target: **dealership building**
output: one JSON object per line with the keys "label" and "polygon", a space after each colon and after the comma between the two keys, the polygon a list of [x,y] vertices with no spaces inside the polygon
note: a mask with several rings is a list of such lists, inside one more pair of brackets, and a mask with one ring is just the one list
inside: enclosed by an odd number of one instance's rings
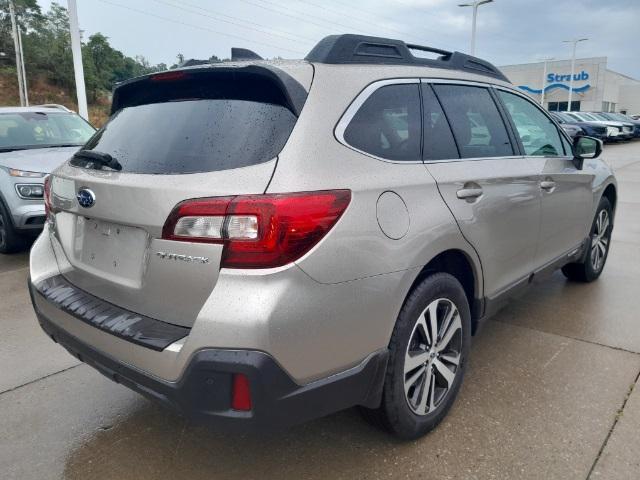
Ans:
{"label": "dealership building", "polygon": [[[607,69],[607,57],[576,59],[575,64],[571,111],[600,111],[619,112],[631,114],[640,114],[640,81],[620,73]],[[546,72],[544,62],[505,66],[499,67],[513,84],[540,103],[544,87],[544,105],[548,110],[568,110],[569,83],[571,71],[571,60],[546,61]]]}

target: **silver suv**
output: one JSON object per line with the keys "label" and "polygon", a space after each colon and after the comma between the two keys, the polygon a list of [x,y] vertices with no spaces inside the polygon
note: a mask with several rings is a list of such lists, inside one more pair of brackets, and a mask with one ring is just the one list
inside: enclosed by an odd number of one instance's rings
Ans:
{"label": "silver suv", "polygon": [[24,240],[30,236],[34,238],[42,229],[45,222],[45,216],[43,196],[44,192],[44,177],[67,159],[95,133],[93,127],[76,114],[61,106],[48,105],[36,107],[0,107],[0,253],[8,253],[18,250],[25,244]]}
{"label": "silver suv", "polygon": [[[616,202],[616,183],[610,168],[600,160],[601,142],[585,136],[572,142],[544,110],[516,90],[494,66],[477,58],[381,38],[346,35],[325,37],[303,61],[244,61],[180,69],[138,78],[120,85],[114,93],[111,119],[74,158],[54,172],[47,183],[48,227],[31,250],[30,290],[41,327],[71,353],[113,379],[196,420],[250,429],[290,425],[358,405],[366,416],[402,438],[416,438],[437,426],[454,402],[463,378],[472,335],[507,299],[537,279],[561,267],[568,279],[590,282],[599,277],[607,258]],[[433,60],[413,55],[412,50],[437,55]]]}

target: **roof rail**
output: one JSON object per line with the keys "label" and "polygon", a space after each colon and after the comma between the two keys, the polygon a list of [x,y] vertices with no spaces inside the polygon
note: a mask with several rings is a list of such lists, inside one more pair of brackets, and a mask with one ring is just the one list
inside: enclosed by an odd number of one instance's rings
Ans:
{"label": "roof rail", "polygon": [[[405,43],[404,41],[384,38],[350,34],[327,36],[318,43],[305,58],[307,61],[319,63],[334,64],[373,64],[425,66],[437,68],[468,71],[468,72],[491,77],[508,82],[507,77],[497,68],[487,61],[459,52],[452,52],[431,47]],[[414,56],[410,50],[436,53],[439,57],[433,59]]]}

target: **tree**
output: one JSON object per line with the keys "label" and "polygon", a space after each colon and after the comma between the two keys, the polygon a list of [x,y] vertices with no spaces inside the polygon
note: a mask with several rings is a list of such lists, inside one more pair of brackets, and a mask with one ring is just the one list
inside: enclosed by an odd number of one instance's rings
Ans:
{"label": "tree", "polygon": [[[12,36],[12,30],[11,21],[9,13],[9,5],[8,0],[0,0],[0,52],[4,52],[7,56],[7,60],[10,65],[15,65],[15,57],[14,44]],[[36,0],[14,0],[17,22],[22,32],[24,41],[24,35],[32,28],[32,24],[42,15],[41,9]]]}
{"label": "tree", "polygon": [[[36,0],[14,0],[18,17],[23,33],[23,41],[26,64],[27,75],[45,75],[51,83],[72,91],[75,85],[68,14],[67,9],[57,3],[52,3],[49,11],[43,14]],[[89,99],[93,102],[106,92],[110,91],[116,83],[137,76],[156,71],[160,68],[166,69],[166,65],[153,67],[146,58],[139,56],[132,58],[115,49],[110,45],[108,37],[99,32],[90,36],[82,46],[84,73]],[[8,10],[8,0],[0,0],[0,51],[7,52],[11,63],[15,64],[11,34],[11,26]]]}

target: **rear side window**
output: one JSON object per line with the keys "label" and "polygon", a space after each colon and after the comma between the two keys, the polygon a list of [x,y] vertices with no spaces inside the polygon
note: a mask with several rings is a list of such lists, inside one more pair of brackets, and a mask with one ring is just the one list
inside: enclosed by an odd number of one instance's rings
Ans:
{"label": "rear side window", "polygon": [[423,139],[423,159],[427,161],[432,160],[457,159],[459,155],[449,124],[439,103],[430,86],[423,84],[422,88],[423,106],[423,126],[424,132]]}
{"label": "rear side window", "polygon": [[84,148],[110,154],[123,166],[122,172],[152,174],[181,174],[225,170],[258,164],[275,158],[284,146],[296,122],[296,116],[284,106],[253,101],[230,99],[196,99],[164,102],[128,107],[117,112],[102,130],[89,141]]}
{"label": "rear side window", "polygon": [[524,148],[525,154],[531,156],[560,156],[564,155],[564,150],[558,130],[555,124],[533,104],[527,100],[517,95],[500,90],[498,92],[516,128],[517,133]]}
{"label": "rear side window", "polygon": [[421,154],[421,121],[419,84],[408,84],[388,85],[379,88],[366,100],[351,120],[344,133],[344,139],[350,145],[359,150],[384,159],[403,161],[420,160]]}
{"label": "rear side window", "polygon": [[461,158],[475,158],[509,156],[514,154],[513,149],[506,128],[493,99],[486,88],[456,85],[448,85],[440,84],[433,87],[439,99],[446,114],[452,129],[459,149]]}

